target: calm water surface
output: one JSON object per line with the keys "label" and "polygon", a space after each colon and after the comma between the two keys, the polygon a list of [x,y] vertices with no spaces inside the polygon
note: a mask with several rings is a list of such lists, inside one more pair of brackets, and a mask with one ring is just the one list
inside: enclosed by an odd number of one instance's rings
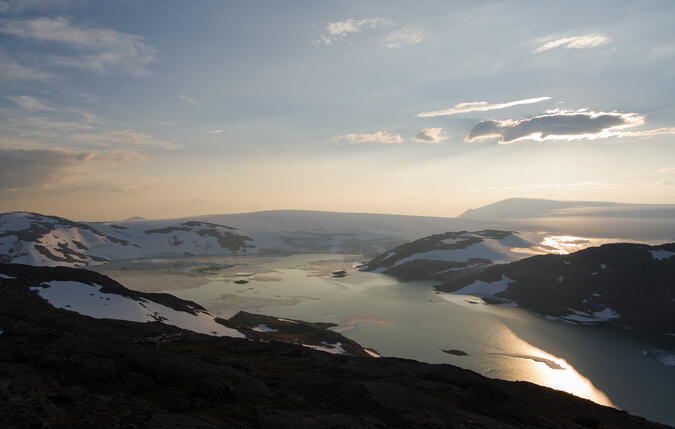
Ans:
{"label": "calm water surface", "polygon": [[[665,365],[642,352],[665,346],[598,327],[578,326],[547,320],[520,309],[485,304],[477,297],[436,293],[429,282],[402,282],[382,274],[360,272],[352,269],[352,264],[360,259],[359,255],[321,254],[301,254],[281,257],[247,258],[221,257],[124,261],[107,265],[98,269],[133,289],[165,292],[200,303],[212,312],[227,317],[241,309],[281,317],[336,323],[342,334],[386,356],[404,357],[434,363],[448,363],[472,370],[490,377],[511,380],[524,380],[561,390],[655,420],[672,424],[675,420],[675,367]],[[349,274],[343,278],[330,278],[329,272],[345,268]],[[444,353],[445,348],[465,351],[469,356],[457,356]],[[247,280],[247,284],[235,284],[234,280]]]}

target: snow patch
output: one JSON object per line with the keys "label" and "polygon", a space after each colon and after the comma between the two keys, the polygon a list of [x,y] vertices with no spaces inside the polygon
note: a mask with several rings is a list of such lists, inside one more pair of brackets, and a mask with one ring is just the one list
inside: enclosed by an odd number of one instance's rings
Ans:
{"label": "snow patch", "polygon": [[382,356],[375,352],[366,348],[363,348],[364,351],[369,355],[374,358],[381,358]]}
{"label": "snow patch", "polygon": [[445,273],[450,272],[461,271],[479,266],[482,264],[470,264],[465,266],[459,267],[455,267],[444,270],[437,272],[437,274]]}
{"label": "snow patch", "polygon": [[653,259],[659,260],[668,259],[672,256],[675,255],[675,252],[668,251],[666,250],[661,249],[657,250],[650,250]]}
{"label": "snow patch", "polygon": [[606,269],[608,265],[606,264],[600,264],[600,268],[601,270],[605,270]]}
{"label": "snow patch", "polygon": [[322,351],[333,354],[346,354],[346,351],[342,347],[342,343],[338,342],[334,344],[330,344],[325,341],[321,341],[322,346],[314,345],[302,344],[303,346],[317,350]]}
{"label": "snow patch", "polygon": [[0,278],[3,279],[14,279],[17,277],[13,277],[8,275],[2,274],[0,272]]}
{"label": "snow patch", "polygon": [[213,335],[246,338],[243,334],[234,329],[223,326],[215,321],[215,317],[206,312],[198,311],[196,316],[187,312],[175,310],[158,303],[143,299],[136,300],[116,294],[105,293],[101,292],[101,286],[96,284],[91,285],[74,281],[53,281],[45,283],[50,287],[32,287],[31,290],[35,291],[53,306],[96,318],[103,318],[124,320],[138,322],[150,322],[159,321],[163,323],[200,333]]}
{"label": "snow patch", "polygon": [[648,356],[653,358],[663,364],[667,366],[675,366],[675,355],[674,353],[659,349],[654,349],[650,350],[645,350],[641,353],[645,356]]}
{"label": "snow patch", "polygon": [[386,260],[396,255],[396,252],[392,252],[394,251],[390,252],[386,255],[384,256],[383,260]]}
{"label": "snow patch", "polygon": [[564,279],[564,275],[562,275],[558,277],[557,282],[562,283]]}
{"label": "snow patch", "polygon": [[264,333],[271,332],[278,332],[278,329],[271,328],[264,324],[262,324],[252,328],[253,331]]}
{"label": "snow patch", "polygon": [[608,307],[607,307],[602,310],[591,314],[570,308],[568,310],[573,313],[562,317],[562,319],[570,321],[574,321],[584,323],[594,323],[603,322],[620,317],[620,314]]}
{"label": "snow patch", "polygon": [[515,281],[504,275],[503,274],[500,280],[492,282],[487,282],[478,280],[454,292],[454,294],[477,295],[493,295],[501,292],[507,289],[510,283]]}
{"label": "snow patch", "polygon": [[446,245],[453,245],[466,240],[471,237],[460,236],[462,237],[452,238],[450,238],[441,240],[441,244],[442,243]]}
{"label": "snow patch", "polygon": [[566,265],[570,265],[571,263],[570,262],[565,260],[565,261],[562,262]]}

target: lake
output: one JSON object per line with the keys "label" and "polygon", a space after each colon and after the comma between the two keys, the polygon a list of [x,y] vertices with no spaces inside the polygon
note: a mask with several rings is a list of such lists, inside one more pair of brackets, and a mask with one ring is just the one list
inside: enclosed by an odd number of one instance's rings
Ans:
{"label": "lake", "polygon": [[[472,370],[489,377],[510,380],[523,380],[561,390],[661,422],[675,424],[673,393],[675,386],[675,366],[667,366],[646,351],[675,348],[675,338],[639,338],[596,326],[581,326],[546,319],[518,308],[486,304],[478,297],[434,292],[431,282],[402,282],[383,274],[361,272],[352,268],[364,258],[359,255],[329,254],[296,254],[259,257],[234,257],[166,258],[119,261],[95,268],[130,288],[150,292],[166,292],[199,303],[215,314],[226,318],[240,310],[308,321],[337,323],[335,330],[382,355],[409,358],[432,363],[446,363]],[[329,273],[343,269],[348,272],[345,277],[333,278]],[[442,350],[462,351],[467,355],[448,354]]]}

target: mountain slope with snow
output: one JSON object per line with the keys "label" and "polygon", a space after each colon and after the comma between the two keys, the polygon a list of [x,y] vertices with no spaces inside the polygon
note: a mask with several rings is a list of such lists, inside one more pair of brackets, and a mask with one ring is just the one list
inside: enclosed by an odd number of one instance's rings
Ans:
{"label": "mountain slope with snow", "polygon": [[472,232],[464,231],[443,233],[422,238],[402,245],[380,255],[363,266],[362,270],[384,273],[408,280],[443,280],[454,276],[458,273],[468,270],[475,270],[494,263],[512,262],[527,257],[529,253],[523,253],[522,249],[530,248],[536,244],[511,231],[485,230]]}
{"label": "mountain slope with snow", "polygon": [[242,253],[253,247],[251,238],[237,233],[235,228],[216,224],[196,221],[150,221],[117,223],[93,223],[75,222],[62,218],[26,212],[11,212],[0,214],[0,262],[11,263],[19,263],[42,266],[59,266],[82,267],[97,265],[113,260],[170,255],[175,256],[187,256]]}
{"label": "mountain slope with snow", "polygon": [[495,264],[473,272],[466,272],[435,287],[439,291],[479,295],[498,300],[515,301],[519,306],[569,322],[585,324],[607,323],[636,330],[655,332],[661,334],[675,334],[675,243],[653,246],[638,244],[616,243],[589,248],[565,255],[539,255],[506,264]]}

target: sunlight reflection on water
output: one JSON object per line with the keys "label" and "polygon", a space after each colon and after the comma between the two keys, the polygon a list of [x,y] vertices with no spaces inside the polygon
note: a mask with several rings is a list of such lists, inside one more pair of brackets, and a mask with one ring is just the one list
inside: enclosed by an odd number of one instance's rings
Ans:
{"label": "sunlight reflection on water", "polygon": [[520,338],[507,327],[502,324],[495,336],[499,338],[494,341],[507,351],[492,354],[529,361],[525,365],[521,364],[520,368],[522,379],[576,395],[606,406],[616,407],[606,395],[592,384],[590,380],[582,375],[566,361],[534,346]]}

